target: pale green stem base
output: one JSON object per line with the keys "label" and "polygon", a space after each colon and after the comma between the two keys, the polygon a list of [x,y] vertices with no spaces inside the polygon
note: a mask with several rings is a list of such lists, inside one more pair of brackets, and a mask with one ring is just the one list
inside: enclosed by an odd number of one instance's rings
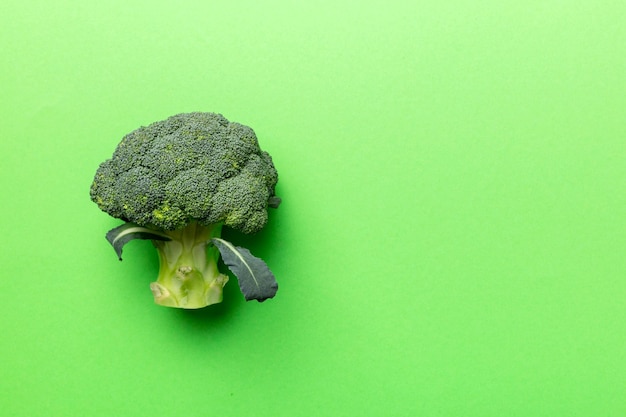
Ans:
{"label": "pale green stem base", "polygon": [[210,227],[203,226],[193,222],[182,230],[164,232],[173,240],[167,241],[153,241],[160,257],[160,267],[158,279],[150,285],[156,303],[165,306],[189,309],[195,309],[221,302],[223,297],[222,292],[224,286],[228,280],[228,276],[220,273],[217,266],[219,255],[218,249],[214,246],[208,244],[212,237],[220,237],[221,231],[221,224],[217,224]]}

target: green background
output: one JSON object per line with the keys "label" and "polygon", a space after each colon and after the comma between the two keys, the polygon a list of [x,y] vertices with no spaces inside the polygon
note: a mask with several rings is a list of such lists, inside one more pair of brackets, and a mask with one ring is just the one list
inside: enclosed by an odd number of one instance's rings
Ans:
{"label": "green background", "polygon": [[[0,6],[0,175],[2,249],[0,253],[0,408],[2,416],[240,416],[625,416],[626,407],[626,3],[617,1],[264,1],[3,1]],[[156,254],[148,242],[130,243],[120,264],[103,234],[121,222],[104,215],[89,199],[89,187],[98,163],[109,157],[122,136],[140,126],[185,111],[213,111],[254,128],[264,149],[271,153],[281,176],[277,190],[284,200],[264,231],[254,236],[228,235],[268,262],[280,282],[277,298],[263,303],[245,303],[233,279],[221,305],[193,312],[155,306],[148,285],[157,275]]]}

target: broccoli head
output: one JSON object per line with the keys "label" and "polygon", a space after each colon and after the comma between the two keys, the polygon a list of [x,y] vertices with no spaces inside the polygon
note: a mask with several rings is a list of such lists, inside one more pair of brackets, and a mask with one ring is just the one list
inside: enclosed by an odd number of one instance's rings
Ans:
{"label": "broccoli head", "polygon": [[265,263],[242,248],[236,247],[220,238],[222,225],[246,233],[254,233],[263,228],[268,220],[268,207],[277,207],[281,200],[274,194],[278,177],[270,155],[260,149],[256,135],[250,127],[229,121],[220,114],[196,112],[180,114],[135,130],[122,139],[111,158],[100,164],[90,190],[91,198],[104,212],[127,223],[108,232],[107,237],[121,259],[122,245],[135,238],[152,240],[160,256],[159,276],[151,287],[156,302],[163,305],[186,308],[198,308],[222,301],[222,288],[229,278],[217,270],[219,254],[236,276],[246,299],[262,300],[273,297],[277,289],[276,281]]}

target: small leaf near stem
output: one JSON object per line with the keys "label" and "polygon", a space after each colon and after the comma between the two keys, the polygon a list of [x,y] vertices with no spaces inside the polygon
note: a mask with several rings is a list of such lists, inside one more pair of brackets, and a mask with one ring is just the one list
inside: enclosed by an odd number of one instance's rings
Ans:
{"label": "small leaf near stem", "polygon": [[241,247],[236,247],[232,244],[220,238],[212,238],[211,240],[220,252],[225,263],[237,278],[242,292],[247,301],[255,299],[261,302],[269,298],[273,298],[279,288],[274,276],[265,262],[259,258],[252,255],[249,250]]}
{"label": "small leaf near stem", "polygon": [[111,230],[106,234],[106,238],[113,247],[120,261],[122,260],[122,250],[125,244],[135,239],[168,241],[172,239],[166,235],[154,230],[131,223],[126,223]]}

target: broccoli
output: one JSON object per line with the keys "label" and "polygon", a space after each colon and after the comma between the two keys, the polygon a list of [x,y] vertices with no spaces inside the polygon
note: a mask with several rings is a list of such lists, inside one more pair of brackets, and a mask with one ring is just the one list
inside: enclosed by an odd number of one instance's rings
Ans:
{"label": "broccoli", "polygon": [[262,301],[275,295],[278,287],[274,277],[265,263],[245,249],[221,239],[222,226],[226,226],[247,234],[259,231],[268,221],[267,207],[278,207],[281,199],[274,195],[278,176],[270,155],[260,149],[256,135],[250,127],[229,121],[218,113],[194,112],[176,115],[140,128],[126,135],[118,145],[111,158],[99,165],[90,190],[91,199],[101,210],[126,223],[109,231],[106,236],[121,260],[123,246],[133,239],[150,239],[156,248],[160,262],[158,277],[150,286],[156,303],[165,306],[194,309],[221,302],[223,288],[229,277],[218,270],[219,254],[238,280],[245,299]]}

